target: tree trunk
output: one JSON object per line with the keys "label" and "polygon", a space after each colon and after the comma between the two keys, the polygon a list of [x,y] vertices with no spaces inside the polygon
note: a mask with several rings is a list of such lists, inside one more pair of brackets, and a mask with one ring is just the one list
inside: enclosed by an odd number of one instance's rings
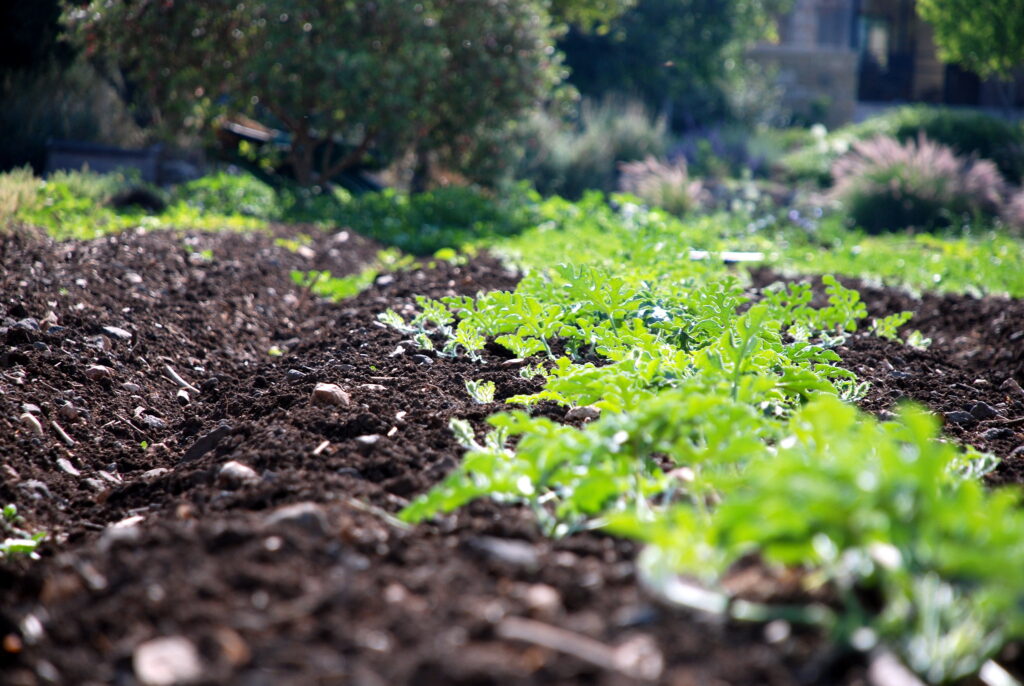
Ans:
{"label": "tree trunk", "polygon": [[293,140],[289,156],[293,173],[297,182],[302,186],[309,187],[314,184],[314,147],[313,142],[305,131],[293,131]]}
{"label": "tree trunk", "polygon": [[426,191],[431,177],[431,168],[430,153],[425,144],[419,142],[415,149],[415,158],[413,174],[410,183],[410,193],[421,193]]}

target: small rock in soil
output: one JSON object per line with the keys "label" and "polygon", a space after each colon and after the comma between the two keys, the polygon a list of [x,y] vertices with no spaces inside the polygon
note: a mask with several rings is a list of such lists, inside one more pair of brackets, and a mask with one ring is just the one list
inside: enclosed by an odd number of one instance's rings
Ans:
{"label": "small rock in soil", "polygon": [[40,407],[34,404],[30,403],[23,403],[21,409],[26,413],[37,414],[41,414],[42,411]]}
{"label": "small rock in soil", "polygon": [[1016,396],[1018,398],[1024,399],[1024,389],[1012,378],[1008,378],[999,388],[1003,391]]}
{"label": "small rock in soil", "polygon": [[98,491],[103,491],[108,487],[101,480],[92,478],[84,478],[82,481],[86,486],[93,490]]}
{"label": "small rock in soil", "polygon": [[984,402],[980,402],[971,407],[970,413],[975,419],[982,420],[991,419],[998,416],[998,412],[990,405]]}
{"label": "small rock in soil", "polygon": [[1011,438],[1013,437],[1014,433],[1011,429],[1003,428],[991,428],[982,433],[982,438],[989,440],[1001,440]]}
{"label": "small rock in soil", "polygon": [[136,543],[141,539],[142,531],[140,527],[136,526],[121,527],[111,526],[105,529],[99,540],[98,545],[102,552],[108,552],[110,549],[119,545],[128,545]]}
{"label": "small rock in soil", "polygon": [[266,518],[265,522],[268,526],[283,525],[292,525],[297,526],[313,534],[322,535],[326,534],[328,530],[327,518],[322,507],[318,504],[310,502],[305,502],[284,506],[274,511]]}
{"label": "small rock in soil", "polygon": [[29,317],[30,318],[25,318],[18,321],[10,328],[15,329],[19,329],[29,331],[40,331],[40,325],[37,319]]}
{"label": "small rock in soil", "polygon": [[419,364],[428,366],[434,364],[434,360],[428,356],[420,354],[412,355],[412,359]]}
{"label": "small rock in soil", "polygon": [[306,374],[298,370],[294,369],[289,369],[286,373],[286,379],[290,381],[299,381],[305,378]]}
{"label": "small rock in soil", "polygon": [[322,383],[318,383],[314,389],[311,399],[313,404],[345,406],[349,406],[351,402],[349,394],[336,384]]}
{"label": "small rock in soil", "polygon": [[538,553],[532,545],[523,541],[510,539],[504,539],[492,537],[476,537],[466,542],[469,548],[492,560],[516,567],[520,567],[529,570],[535,570],[539,568],[540,559]]}
{"label": "small rock in soil", "polygon": [[141,387],[137,384],[129,382],[124,382],[126,383],[121,384],[122,389],[130,393],[137,393],[141,392]]}
{"label": "small rock in soil", "polygon": [[524,601],[527,607],[534,613],[541,616],[550,617],[557,613],[561,605],[561,597],[556,589],[546,584],[541,584],[537,583],[530,586],[526,591],[524,595]]}
{"label": "small rock in soil", "polygon": [[29,430],[38,435],[43,435],[43,427],[37,418],[33,414],[26,412],[19,417],[19,422],[25,425]]}
{"label": "small rock in soil", "polygon": [[151,469],[145,472],[140,477],[145,480],[150,480],[158,478],[170,472],[170,470],[166,468],[159,467],[157,468]]}
{"label": "small rock in soil", "polygon": [[34,500],[50,499],[52,495],[50,490],[44,482],[34,479],[29,479],[18,484],[18,489],[25,492]]}
{"label": "small rock in soil", "polygon": [[113,370],[107,366],[101,365],[93,365],[85,370],[85,376],[91,380],[98,380],[106,378],[111,378],[113,375]]}
{"label": "small rock in soil", "polygon": [[202,382],[200,386],[201,392],[206,393],[212,391],[218,385],[219,381],[217,377],[211,377]]}
{"label": "small rock in soil", "polygon": [[68,402],[61,406],[58,410],[58,414],[65,420],[73,422],[80,416],[80,412],[72,403]]}
{"label": "small rock in soil", "polygon": [[161,430],[167,428],[167,421],[149,414],[144,414],[138,419],[148,427],[155,430]]}
{"label": "small rock in soil", "polygon": [[70,461],[65,458],[57,458],[57,464],[60,469],[71,476],[77,477],[81,476],[80,471],[73,466]]}
{"label": "small rock in soil", "polygon": [[120,340],[126,341],[132,339],[132,333],[122,328],[113,326],[104,326],[102,330],[109,335]]}
{"label": "small rock in soil", "polygon": [[944,414],[946,421],[961,425],[968,425],[976,423],[977,419],[970,413],[961,411],[953,411]]}
{"label": "small rock in soil", "polygon": [[354,439],[363,453],[367,454],[371,452],[373,448],[383,437],[379,434],[360,435]]}
{"label": "small rock in soil", "polygon": [[256,483],[260,481],[260,477],[254,469],[240,462],[232,460],[224,464],[219,471],[217,479],[218,485],[224,488],[231,490],[238,488],[250,483]]}
{"label": "small rock in soil", "polygon": [[384,392],[388,390],[385,386],[378,384],[362,384],[359,389],[374,392]]}
{"label": "small rock in soil", "polygon": [[185,462],[196,460],[215,448],[223,438],[230,434],[232,430],[231,426],[227,424],[221,424],[215,429],[201,437],[187,450],[182,459]]}
{"label": "small rock in soil", "polygon": [[171,686],[198,681],[202,676],[203,668],[199,652],[189,640],[182,636],[170,636],[153,639],[138,646],[134,651],[132,662],[135,675],[144,686]]}
{"label": "small rock in soil", "polygon": [[600,409],[590,405],[572,408],[566,412],[565,417],[566,421],[590,421],[599,418],[601,413]]}
{"label": "small rock in soil", "polygon": [[184,406],[190,404],[190,398],[188,394],[184,389],[180,389],[176,394],[176,400],[178,404]]}

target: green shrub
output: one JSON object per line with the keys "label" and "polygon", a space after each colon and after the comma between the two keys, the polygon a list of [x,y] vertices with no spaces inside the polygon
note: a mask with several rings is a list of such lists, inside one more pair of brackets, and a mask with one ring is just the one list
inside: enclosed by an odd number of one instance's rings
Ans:
{"label": "green shrub", "polygon": [[882,136],[855,143],[851,152],[836,161],[831,171],[836,181],[832,195],[844,204],[851,220],[858,226],[870,232],[912,227],[930,229],[953,224],[960,220],[995,216],[1002,207],[1006,184],[995,165],[989,160],[974,160],[958,157],[951,148],[931,141],[922,135],[915,141],[901,143],[895,139]]}
{"label": "green shrub", "polygon": [[668,146],[666,121],[651,117],[644,106],[635,102],[610,98],[599,102],[583,101],[575,126],[549,114],[536,115],[530,122],[524,135],[526,152],[517,177],[531,181],[542,194],[578,198],[587,190],[613,191],[617,186],[617,163],[641,160],[649,156],[664,156]]}
{"label": "green shrub", "polygon": [[463,246],[489,236],[507,236],[520,232],[531,224],[533,217],[523,189],[511,189],[499,200],[475,188],[451,186],[413,195],[404,194],[389,190],[361,195],[338,205],[338,213],[332,218],[337,224],[347,226],[357,232],[415,255],[430,255],[442,248]]}
{"label": "green shrub", "polygon": [[176,193],[177,197],[190,206],[205,212],[225,215],[238,214],[271,220],[281,217],[281,207],[274,189],[262,181],[248,174],[234,174],[222,171],[187,183],[181,186]]}

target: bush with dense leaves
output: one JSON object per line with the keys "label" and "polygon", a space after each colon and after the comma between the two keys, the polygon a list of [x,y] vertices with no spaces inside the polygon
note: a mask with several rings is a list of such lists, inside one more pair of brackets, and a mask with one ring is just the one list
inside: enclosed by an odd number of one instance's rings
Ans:
{"label": "bush with dense leaves", "polygon": [[362,164],[372,150],[386,157],[412,149],[441,156],[444,161],[469,159],[480,138],[537,109],[564,75],[554,41],[562,29],[559,17],[583,23],[606,20],[626,8],[625,0],[563,0],[554,6],[545,0],[378,0],[374,2],[322,2],[311,0],[207,0],[203,2],[131,2],[124,0],[93,0],[70,5],[65,17],[73,34],[88,51],[123,68],[170,133],[179,133],[182,126],[207,127],[222,113],[239,113],[264,120],[291,135],[285,160],[302,186],[322,185],[339,173]]}
{"label": "bush with dense leaves", "polygon": [[362,235],[370,237],[414,255],[430,255],[443,248],[457,247],[476,242],[485,237],[508,236],[518,233],[535,222],[527,192],[519,188],[510,189],[499,199],[474,188],[452,186],[412,195],[389,190],[361,195],[337,206],[338,214],[331,218],[339,225],[348,227]]}
{"label": "bush with dense leaves", "polygon": [[917,140],[900,143],[897,139],[881,136],[855,143],[850,153],[840,158],[831,169],[836,182],[831,194],[843,203],[852,223],[870,232],[908,228],[933,229],[960,221],[998,215],[1008,186],[992,161],[959,157],[950,147],[933,142],[922,135]]}
{"label": "bush with dense leaves", "polygon": [[219,172],[184,184],[178,189],[177,196],[187,204],[205,212],[217,214],[238,214],[266,219],[278,219],[282,211],[275,191],[271,186],[248,174],[233,174],[225,172]]}

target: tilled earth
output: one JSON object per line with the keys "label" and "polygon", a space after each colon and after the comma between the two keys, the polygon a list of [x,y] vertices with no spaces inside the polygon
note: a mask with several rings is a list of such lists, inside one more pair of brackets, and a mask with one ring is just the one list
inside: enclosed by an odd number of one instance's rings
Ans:
{"label": "tilled earth", "polygon": [[[0,238],[0,504],[15,503],[30,529],[50,532],[40,560],[0,561],[0,684],[167,684],[175,675],[210,684],[611,684],[653,681],[668,684],[866,684],[862,660],[832,650],[813,632],[776,633],[661,607],[638,590],[634,570],[635,545],[592,533],[552,542],[539,535],[528,511],[482,502],[432,524],[407,529],[391,515],[455,466],[461,451],[447,428],[450,417],[469,418],[479,429],[504,398],[538,389],[501,348],[488,349],[482,363],[426,355],[375,320],[379,311],[409,307],[415,294],[434,296],[513,288],[517,277],[489,257],[386,275],[365,293],[337,305],[320,301],[292,282],[288,271],[316,268],[351,274],[373,258],[378,246],[347,232],[317,233],[310,246],[294,253],[273,240],[302,233],[302,227],[275,227],[271,234],[129,233],[88,243],[55,243],[21,234]],[[884,417],[902,397],[920,401],[945,417],[949,435],[1005,458],[990,479],[993,487],[1024,482],[1024,304],[1018,300],[905,294],[856,283],[875,317],[908,309],[917,313],[911,325],[935,340],[927,352],[857,334],[839,350],[846,365],[873,384],[863,407]],[[785,592],[785,583],[755,569],[738,570],[737,581],[753,593]],[[310,395],[318,382],[339,384],[348,394],[348,404],[313,404]],[[464,390],[469,378],[495,381],[497,404],[477,405]],[[545,646],[551,636],[571,644],[562,653]],[[776,275],[757,270],[753,283],[766,286]],[[560,419],[564,410],[544,405],[539,411]],[[1002,662],[1017,663],[1012,647]]]}

